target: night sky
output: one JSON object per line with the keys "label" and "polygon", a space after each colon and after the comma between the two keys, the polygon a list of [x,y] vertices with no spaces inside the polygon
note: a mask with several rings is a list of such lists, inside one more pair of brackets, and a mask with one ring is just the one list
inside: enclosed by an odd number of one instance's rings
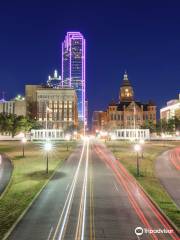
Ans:
{"label": "night sky", "polygon": [[72,1],[42,1],[5,1],[1,2],[0,11],[0,95],[4,90],[6,99],[13,97],[19,93],[24,94],[24,84],[37,84],[45,82],[48,76],[56,69],[61,73],[61,44],[67,31],[79,31],[83,34],[87,41],[87,93],[89,102],[90,118],[93,110],[105,110],[108,103],[113,99],[118,99],[119,88],[121,84],[124,71],[126,68],[130,80],[134,87],[135,95],[137,100],[145,101],[152,99],[157,103],[158,107],[164,106],[167,100],[175,98],[180,91],[180,2],[178,1],[106,1],[80,1],[76,0]]}

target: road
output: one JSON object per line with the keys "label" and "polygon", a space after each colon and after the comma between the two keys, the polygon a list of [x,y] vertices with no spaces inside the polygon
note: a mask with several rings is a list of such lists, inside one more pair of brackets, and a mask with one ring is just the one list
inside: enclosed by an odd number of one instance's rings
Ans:
{"label": "road", "polygon": [[162,184],[165,188],[176,204],[176,205],[180,207],[180,147],[178,147],[176,148],[168,151],[164,153],[157,159],[155,168],[156,170],[156,174]]}
{"label": "road", "polygon": [[2,194],[6,187],[9,182],[13,169],[13,167],[11,162],[5,155],[1,155],[0,153],[0,195]]}
{"label": "road", "polygon": [[[134,180],[117,160],[113,156],[105,146],[93,140],[86,139],[82,145],[78,147],[61,168],[56,173],[52,179],[11,234],[8,239],[15,240],[56,240],[65,239],[69,240],[73,239],[78,240],[100,240],[104,239],[109,240],[113,240],[158,239],[179,239],[166,220],[150,201]],[[140,231],[145,231],[144,228],[149,229],[168,229],[171,233],[148,234],[144,233],[138,236],[134,233],[136,227],[141,227]]]}

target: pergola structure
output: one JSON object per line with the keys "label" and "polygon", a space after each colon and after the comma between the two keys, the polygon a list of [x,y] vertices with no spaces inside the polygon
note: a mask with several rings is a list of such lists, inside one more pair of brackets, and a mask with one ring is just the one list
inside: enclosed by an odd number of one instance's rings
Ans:
{"label": "pergola structure", "polygon": [[150,134],[149,129],[117,129],[113,131],[112,135],[114,139],[129,140],[134,139],[138,140],[140,139],[149,140],[150,138]]}
{"label": "pergola structure", "polygon": [[64,140],[65,136],[64,131],[61,129],[40,129],[36,130],[32,129],[31,132],[31,138],[32,142],[34,140],[48,140],[46,139],[51,140]]}

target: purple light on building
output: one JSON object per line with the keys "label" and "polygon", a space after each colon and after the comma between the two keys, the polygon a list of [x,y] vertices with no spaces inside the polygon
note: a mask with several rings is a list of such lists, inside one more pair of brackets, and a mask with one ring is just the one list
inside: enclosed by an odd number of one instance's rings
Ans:
{"label": "purple light on building", "polygon": [[65,87],[71,87],[75,89],[76,91],[78,102],[78,117],[80,122],[85,123],[85,110],[86,88],[86,42],[83,36],[80,32],[67,32],[67,34],[63,43],[62,44],[62,86]]}

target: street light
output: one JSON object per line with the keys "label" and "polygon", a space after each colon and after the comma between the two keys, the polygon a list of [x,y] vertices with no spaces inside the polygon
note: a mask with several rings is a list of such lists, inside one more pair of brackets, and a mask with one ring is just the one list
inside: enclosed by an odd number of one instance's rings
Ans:
{"label": "street light", "polygon": [[25,156],[25,145],[27,141],[27,140],[24,136],[21,141],[22,143],[22,154],[24,158]]}
{"label": "street light", "polygon": [[48,116],[48,112],[52,112],[52,108],[51,110],[47,105],[46,108],[46,131],[48,127],[48,121],[47,120]]}
{"label": "street light", "polygon": [[69,149],[69,142],[71,137],[70,134],[66,134],[65,139],[67,142],[67,152]]}
{"label": "street light", "polygon": [[78,135],[77,131],[75,131],[73,132],[74,138],[75,139],[77,139],[77,133]]}
{"label": "street light", "polygon": [[137,154],[137,176],[141,175],[140,174],[139,167],[139,153],[141,150],[141,145],[137,144],[135,146],[134,144],[134,149]]}
{"label": "street light", "polygon": [[46,142],[44,146],[44,149],[46,153],[46,172],[48,175],[49,167],[49,158],[48,154],[51,150],[52,148],[52,144],[50,142]]}
{"label": "street light", "polygon": [[145,142],[144,139],[140,139],[140,141],[139,142],[142,148],[141,153],[141,157],[143,158],[144,157],[143,154],[143,146]]}

